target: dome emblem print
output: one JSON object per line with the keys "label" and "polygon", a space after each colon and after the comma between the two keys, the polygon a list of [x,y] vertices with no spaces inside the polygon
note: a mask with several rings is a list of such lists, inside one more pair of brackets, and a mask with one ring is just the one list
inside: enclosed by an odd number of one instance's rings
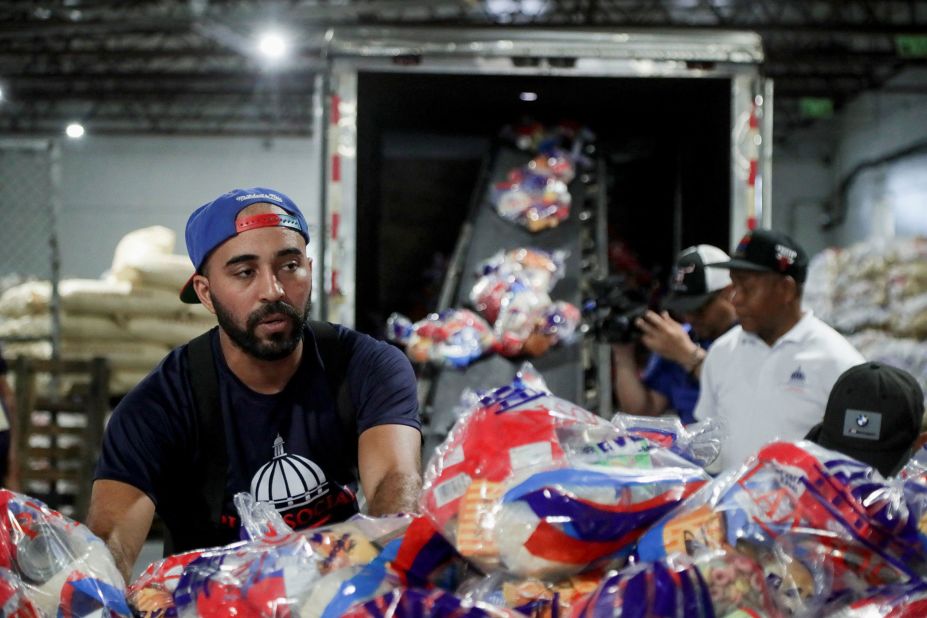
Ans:
{"label": "dome emblem print", "polygon": [[280,513],[309,504],[329,493],[329,484],[321,468],[316,464],[303,456],[285,453],[284,440],[278,435],[273,444],[273,458],[256,472],[251,481],[251,493],[256,501],[269,503]]}

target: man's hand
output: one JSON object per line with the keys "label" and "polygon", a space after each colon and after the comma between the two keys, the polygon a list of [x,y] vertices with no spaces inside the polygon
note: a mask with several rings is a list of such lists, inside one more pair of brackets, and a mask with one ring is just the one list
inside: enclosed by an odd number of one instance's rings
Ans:
{"label": "man's hand", "polygon": [[688,369],[693,357],[697,352],[698,345],[693,342],[681,324],[672,319],[667,311],[658,314],[653,311],[648,310],[642,317],[637,319],[635,324],[643,334],[641,340],[644,345],[653,352]]}
{"label": "man's hand", "polygon": [[128,583],[132,569],[150,529],[156,507],[147,495],[132,485],[113,480],[96,480],[93,485],[87,523],[90,530],[104,541],[111,552],[117,567]]}
{"label": "man's hand", "polygon": [[361,484],[367,500],[369,514],[375,516],[402,512],[407,513],[417,512],[422,481],[421,474],[421,434],[417,429],[404,425],[391,424],[372,427],[363,432],[359,438],[358,463]]}

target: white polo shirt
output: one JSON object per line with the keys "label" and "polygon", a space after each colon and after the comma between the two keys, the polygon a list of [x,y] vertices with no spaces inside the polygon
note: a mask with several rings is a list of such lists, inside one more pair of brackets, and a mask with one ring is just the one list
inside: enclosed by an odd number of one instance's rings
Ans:
{"label": "white polo shirt", "polygon": [[754,454],[765,444],[777,438],[790,441],[802,439],[812,426],[821,421],[832,386],[846,369],[864,362],[862,355],[836,331],[807,311],[795,326],[770,346],[761,339],[737,326],[718,338],[710,348],[701,371],[701,390],[695,413],[696,419],[719,418],[727,429],[728,437],[723,443],[720,458],[721,469],[738,468],[747,457]]}

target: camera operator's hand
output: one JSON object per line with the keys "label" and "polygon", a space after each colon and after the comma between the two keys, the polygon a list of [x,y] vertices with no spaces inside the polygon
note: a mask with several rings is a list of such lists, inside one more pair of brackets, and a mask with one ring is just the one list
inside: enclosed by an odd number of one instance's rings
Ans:
{"label": "camera operator's hand", "polygon": [[642,331],[641,341],[649,350],[681,365],[691,372],[693,361],[698,357],[700,348],[690,337],[681,324],[670,317],[668,312],[657,313],[649,310],[634,323]]}

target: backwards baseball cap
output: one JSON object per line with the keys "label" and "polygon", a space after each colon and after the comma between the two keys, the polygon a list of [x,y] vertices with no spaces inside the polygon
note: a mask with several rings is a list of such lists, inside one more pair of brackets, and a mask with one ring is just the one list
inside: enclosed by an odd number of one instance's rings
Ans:
{"label": "backwards baseball cap", "polygon": [[710,269],[705,266],[714,263],[727,261],[731,258],[722,250],[712,245],[702,244],[687,248],[680,253],[675,265],[670,283],[670,295],[662,302],[665,308],[679,314],[690,313],[696,311],[712,298],[715,293],[731,284],[729,273],[722,269]]}
{"label": "backwards baseball cap", "polygon": [[790,276],[798,283],[802,283],[806,280],[808,265],[808,257],[804,249],[787,234],[767,229],[757,229],[747,233],[739,242],[730,260],[708,265],[714,268],[736,269],[778,273]]}
{"label": "backwards baseball cap", "polygon": [[[185,237],[187,250],[196,272],[199,272],[211,252],[228,239],[246,231],[266,227],[286,227],[298,232],[309,242],[308,226],[300,210],[292,200],[282,193],[267,188],[255,187],[243,189],[234,189],[201,206],[190,215],[186,225]],[[254,203],[268,203],[279,207],[288,214],[270,213],[256,214],[238,219],[239,212]],[[182,302],[193,304],[200,302],[192,285],[193,279],[193,275],[179,292]]]}
{"label": "backwards baseball cap", "polygon": [[924,408],[923,392],[917,381],[908,372],[877,362],[868,362],[848,369],[836,381],[829,396],[823,421],[811,429],[806,438],[824,447],[848,455],[877,469],[885,476],[893,474],[910,458],[912,447],[920,432]]}

